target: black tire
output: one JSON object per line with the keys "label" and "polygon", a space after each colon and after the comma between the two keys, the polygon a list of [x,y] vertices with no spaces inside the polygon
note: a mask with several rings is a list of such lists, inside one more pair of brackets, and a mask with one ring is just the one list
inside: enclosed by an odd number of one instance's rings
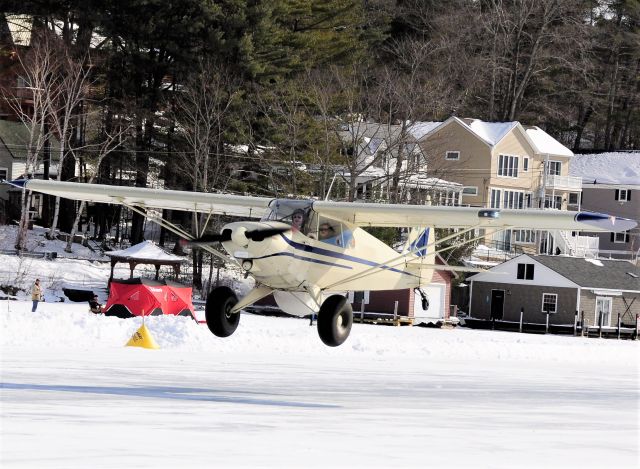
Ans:
{"label": "black tire", "polygon": [[229,313],[232,307],[237,304],[238,299],[233,290],[227,287],[219,287],[212,290],[208,296],[205,311],[205,315],[207,326],[213,334],[219,337],[227,337],[234,333],[238,326],[240,318],[240,313]]}
{"label": "black tire", "polygon": [[350,304],[344,296],[338,295],[332,295],[324,301],[320,309],[317,319],[317,327],[320,338],[325,345],[333,347],[341,345],[348,337],[353,323],[353,312]]}

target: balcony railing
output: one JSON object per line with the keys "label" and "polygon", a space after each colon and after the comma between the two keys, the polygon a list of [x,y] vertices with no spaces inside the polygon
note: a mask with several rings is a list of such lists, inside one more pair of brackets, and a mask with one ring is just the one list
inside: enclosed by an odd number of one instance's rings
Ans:
{"label": "balcony railing", "polygon": [[573,176],[547,175],[546,186],[549,189],[566,190],[577,191],[581,191],[582,185],[582,178]]}

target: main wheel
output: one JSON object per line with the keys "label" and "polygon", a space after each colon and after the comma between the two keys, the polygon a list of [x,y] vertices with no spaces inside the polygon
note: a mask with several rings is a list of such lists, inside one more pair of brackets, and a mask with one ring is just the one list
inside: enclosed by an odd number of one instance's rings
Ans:
{"label": "main wheel", "polygon": [[217,287],[211,291],[207,299],[205,310],[205,315],[207,326],[213,334],[219,337],[227,337],[234,333],[239,324],[240,312],[230,313],[230,310],[237,304],[238,299],[233,290],[227,287]]}
{"label": "main wheel", "polygon": [[317,317],[317,327],[320,338],[324,344],[334,347],[340,345],[348,338],[353,322],[353,313],[352,308],[345,297],[340,295],[332,295],[323,302]]}

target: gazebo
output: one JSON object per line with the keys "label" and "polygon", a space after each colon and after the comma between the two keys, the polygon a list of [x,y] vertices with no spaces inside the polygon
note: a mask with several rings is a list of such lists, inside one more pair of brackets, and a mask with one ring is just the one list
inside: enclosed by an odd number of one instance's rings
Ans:
{"label": "gazebo", "polygon": [[128,249],[108,252],[104,253],[111,258],[111,268],[109,284],[113,278],[115,265],[119,262],[128,263],[131,271],[130,278],[133,278],[133,272],[137,264],[146,264],[155,265],[156,271],[155,280],[158,280],[160,267],[163,265],[172,265],[174,272],[174,276],[176,279],[180,271],[181,263],[185,261],[185,258],[167,253],[150,241],[144,241],[136,245],[129,247]]}

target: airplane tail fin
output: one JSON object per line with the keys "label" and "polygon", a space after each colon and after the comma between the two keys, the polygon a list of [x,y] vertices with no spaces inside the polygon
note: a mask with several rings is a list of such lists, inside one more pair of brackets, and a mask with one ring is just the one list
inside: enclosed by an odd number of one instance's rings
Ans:
{"label": "airplane tail fin", "polygon": [[411,266],[410,268],[415,270],[423,282],[429,282],[433,274],[433,268],[426,265],[433,266],[435,263],[435,231],[434,227],[421,227],[419,228],[412,228],[409,235],[403,251],[407,254],[408,258],[412,258],[416,260],[410,262]]}

